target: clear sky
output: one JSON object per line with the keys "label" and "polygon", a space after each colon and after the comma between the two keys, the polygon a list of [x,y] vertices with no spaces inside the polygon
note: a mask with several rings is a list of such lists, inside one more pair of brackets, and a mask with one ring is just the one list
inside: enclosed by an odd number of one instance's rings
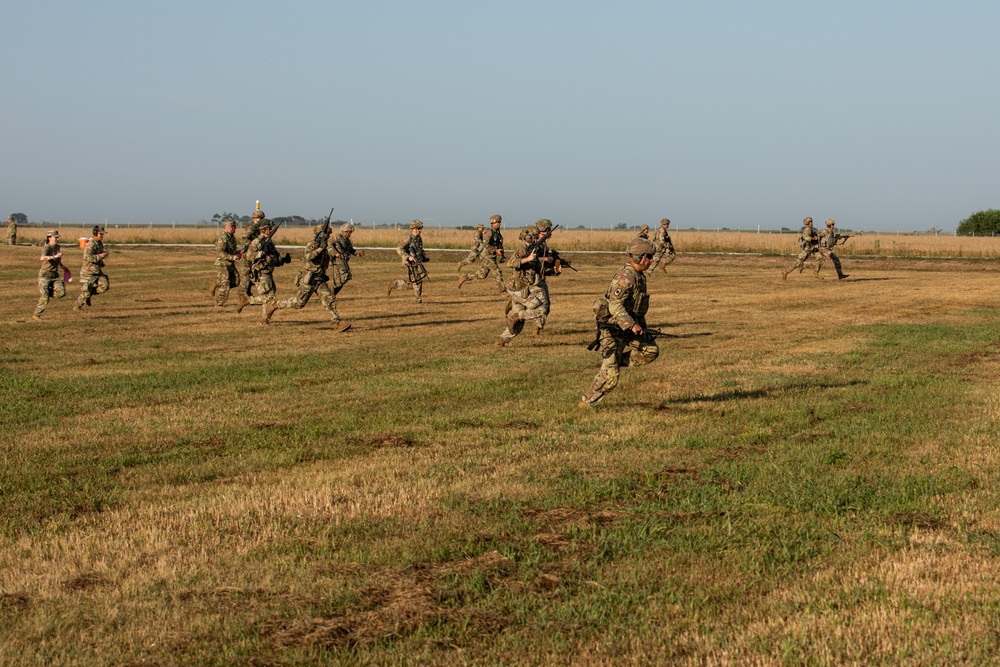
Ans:
{"label": "clear sky", "polygon": [[227,2],[47,1],[6,3],[2,12],[0,208],[39,220],[192,222],[222,211],[249,213],[258,198],[268,215],[322,217],[334,205],[335,217],[370,224],[422,219],[431,225],[471,224],[500,212],[509,228],[545,216],[564,226],[655,223],[667,215],[676,227],[796,228],[805,214],[853,229],[950,230],[973,211],[1000,207],[999,2],[849,1],[597,1]]}

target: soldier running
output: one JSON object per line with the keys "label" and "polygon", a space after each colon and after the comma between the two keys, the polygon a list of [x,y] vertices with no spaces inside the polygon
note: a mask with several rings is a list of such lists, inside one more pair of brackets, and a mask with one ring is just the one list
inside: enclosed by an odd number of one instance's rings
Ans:
{"label": "soldier running", "polygon": [[391,295],[393,289],[411,287],[414,293],[416,303],[422,303],[422,282],[427,276],[427,272],[423,265],[428,259],[423,250],[423,242],[421,236],[423,225],[421,220],[413,220],[410,225],[410,235],[402,239],[396,249],[397,254],[401,257],[402,266],[406,272],[406,278],[388,282],[387,296]]}
{"label": "soldier running", "polygon": [[466,282],[476,279],[484,279],[493,272],[500,294],[506,294],[501,266],[505,262],[503,243],[503,237],[501,232],[502,220],[501,215],[493,215],[490,219],[490,232],[484,236],[484,249],[481,254],[482,262],[480,269],[472,273],[467,273],[459,277],[458,284],[459,289]]}
{"label": "soldier running", "polygon": [[819,253],[819,234],[813,227],[813,219],[807,216],[803,221],[803,227],[800,233],[799,242],[800,252],[794,265],[790,268],[782,272],[782,279],[787,281],[787,275],[798,268],[800,274],[804,268],[805,262],[814,254]]}

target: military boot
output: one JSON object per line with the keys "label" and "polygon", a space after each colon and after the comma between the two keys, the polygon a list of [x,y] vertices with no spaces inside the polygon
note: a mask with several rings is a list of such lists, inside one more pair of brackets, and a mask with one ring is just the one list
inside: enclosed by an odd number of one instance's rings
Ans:
{"label": "military boot", "polygon": [[215,296],[216,293],[218,288],[218,281],[213,279],[210,283],[209,288],[211,296]]}
{"label": "military boot", "polygon": [[787,278],[789,271],[787,270],[783,270],[782,273],[782,280],[786,282]]}
{"label": "military boot", "polygon": [[265,316],[265,321],[270,323],[271,318],[274,313],[279,307],[278,303],[277,301],[273,301],[268,304],[266,309]]}
{"label": "military boot", "polygon": [[464,283],[468,281],[469,279],[467,274],[465,274],[459,277],[457,285],[458,289],[460,289]]}
{"label": "military boot", "polygon": [[386,296],[391,296],[392,291],[395,287],[395,281],[391,280],[390,280],[387,287]]}
{"label": "military boot", "polygon": [[332,331],[334,333],[344,332],[351,328],[351,324],[338,321],[334,325]]}
{"label": "military boot", "polygon": [[42,318],[38,314],[34,313],[33,313],[31,318],[33,322],[34,321],[41,321]]}
{"label": "military boot", "polygon": [[843,274],[838,275],[838,280],[842,280],[848,278],[849,276],[849,274],[845,274],[841,273]]}
{"label": "military boot", "polygon": [[241,294],[237,306],[237,313],[241,313],[244,308],[250,304],[250,299],[245,294]]}

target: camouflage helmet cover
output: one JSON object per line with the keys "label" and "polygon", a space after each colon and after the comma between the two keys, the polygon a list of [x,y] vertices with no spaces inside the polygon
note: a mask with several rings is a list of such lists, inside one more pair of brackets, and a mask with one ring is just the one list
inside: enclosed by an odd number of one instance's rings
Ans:
{"label": "camouflage helmet cover", "polygon": [[832,219],[827,219],[825,222],[826,226],[829,227],[833,226],[835,225],[835,221]]}
{"label": "camouflage helmet cover", "polygon": [[264,229],[269,229],[273,228],[273,224],[272,220],[267,218],[262,218],[259,223],[259,228],[263,230]]}
{"label": "camouflage helmet cover", "polygon": [[532,227],[527,227],[521,231],[519,235],[519,240],[524,241],[528,243],[532,242],[537,236],[537,230]]}
{"label": "camouflage helmet cover", "polygon": [[410,224],[410,229],[423,229],[423,224],[421,220],[415,219]]}
{"label": "camouflage helmet cover", "polygon": [[813,219],[810,217],[808,216],[803,219],[803,224],[808,224],[813,223]]}
{"label": "camouflage helmet cover", "polygon": [[495,214],[491,216],[489,220],[490,224],[502,222],[502,218],[499,214]]}
{"label": "camouflage helmet cover", "polygon": [[106,233],[106,229],[102,226],[98,225],[95,225],[92,230],[92,236],[95,236],[99,234],[104,234]]}
{"label": "camouflage helmet cover", "polygon": [[649,230],[649,226],[645,224],[643,224],[640,229],[640,232],[648,232]]}
{"label": "camouflage helmet cover", "polygon": [[252,214],[251,218],[254,220],[260,220],[265,218],[265,214],[262,210],[258,209],[256,209]]}
{"label": "camouflage helmet cover", "polygon": [[60,235],[58,230],[50,230],[46,232],[46,239],[51,238],[60,238]]}
{"label": "camouflage helmet cover", "polygon": [[652,243],[645,239],[639,238],[635,238],[626,249],[627,254],[634,259],[638,259],[644,255],[651,255],[655,254],[655,248]]}
{"label": "camouflage helmet cover", "polygon": [[477,223],[477,229],[483,230],[485,227],[484,223]]}
{"label": "camouflage helmet cover", "polygon": [[341,232],[350,233],[348,232],[353,232],[355,228],[353,224],[349,223],[344,223],[341,227]]}
{"label": "camouflage helmet cover", "polygon": [[663,218],[660,222],[661,226],[667,226],[670,224],[670,220],[667,218]]}
{"label": "camouflage helmet cover", "polygon": [[223,221],[223,226],[231,226],[235,227],[237,226],[237,222],[233,219],[232,218],[228,218]]}
{"label": "camouflage helmet cover", "polygon": [[547,231],[551,230],[552,226],[551,220],[547,219],[539,219],[535,224],[536,229],[541,232]]}

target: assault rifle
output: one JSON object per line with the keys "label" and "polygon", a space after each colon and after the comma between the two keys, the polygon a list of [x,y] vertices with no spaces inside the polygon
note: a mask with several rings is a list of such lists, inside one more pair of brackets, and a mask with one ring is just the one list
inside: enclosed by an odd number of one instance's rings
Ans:
{"label": "assault rifle", "polygon": [[318,247],[325,247],[329,239],[331,233],[330,224],[334,208],[331,208],[330,212],[323,222],[323,228],[315,234],[314,241]]}
{"label": "assault rifle", "polygon": [[[285,220],[281,220],[273,225],[271,231],[262,239],[261,248],[265,242],[270,242],[281,225]],[[290,253],[286,252],[284,256],[279,258],[280,260],[279,265],[289,264],[291,261]]]}
{"label": "assault rifle", "polygon": [[604,322],[596,321],[596,328],[597,330],[595,338],[588,346],[587,350],[594,351],[600,347],[601,329],[612,331],[612,335],[619,335],[624,336],[630,339],[641,339],[653,340],[663,335],[662,329],[643,327],[643,332],[639,334],[632,333],[631,329],[625,330],[621,329],[616,322]]}
{"label": "assault rifle", "polygon": [[845,244],[847,240],[855,236],[859,236],[862,234],[859,232],[849,234],[837,234],[835,237],[835,241],[834,245],[841,244]]}

